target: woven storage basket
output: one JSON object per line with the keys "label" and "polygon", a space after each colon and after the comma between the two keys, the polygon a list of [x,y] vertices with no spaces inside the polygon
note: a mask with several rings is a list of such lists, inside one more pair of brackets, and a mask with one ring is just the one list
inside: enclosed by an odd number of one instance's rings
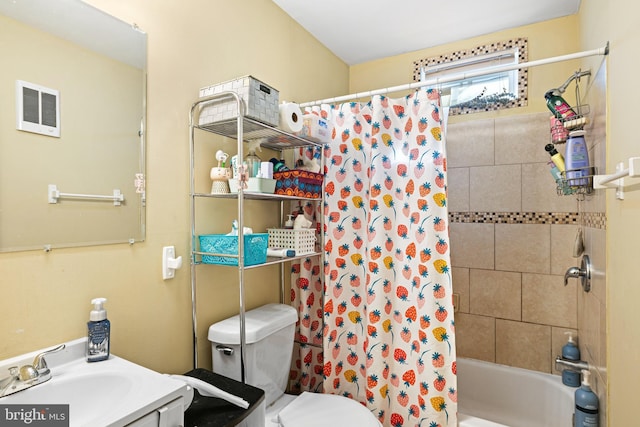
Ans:
{"label": "woven storage basket", "polygon": [[315,244],[316,240],[315,233],[315,229],[268,229],[268,246],[271,248],[278,248],[291,249],[295,250],[296,256],[303,255],[315,252]]}
{"label": "woven storage basket", "polygon": [[[238,236],[231,236],[216,234],[199,235],[200,251],[219,255],[202,255],[202,262],[206,264],[238,265],[238,258],[223,256],[223,254],[238,255]],[[244,234],[244,253],[245,257],[244,262],[246,266],[260,264],[266,262],[266,256],[268,237],[267,233]]]}

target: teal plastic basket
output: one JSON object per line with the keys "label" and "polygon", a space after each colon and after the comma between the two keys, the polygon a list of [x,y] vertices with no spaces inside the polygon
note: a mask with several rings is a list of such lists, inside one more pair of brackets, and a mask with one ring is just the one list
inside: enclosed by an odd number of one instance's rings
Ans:
{"label": "teal plastic basket", "polygon": [[[267,257],[268,237],[268,233],[244,234],[244,265],[247,266],[265,263]],[[238,255],[238,236],[230,236],[217,234],[199,235],[200,247],[200,251],[208,253]],[[238,258],[219,255],[202,255],[202,263],[209,264],[238,265]]]}

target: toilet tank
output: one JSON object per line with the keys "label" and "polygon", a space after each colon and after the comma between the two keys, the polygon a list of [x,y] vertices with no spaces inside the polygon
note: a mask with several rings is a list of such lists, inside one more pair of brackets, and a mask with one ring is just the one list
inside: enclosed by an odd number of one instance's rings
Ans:
{"label": "toilet tank", "polygon": [[[267,407],[284,393],[289,373],[293,347],[295,327],[298,317],[297,311],[293,307],[282,304],[269,304],[245,312],[245,350],[246,354],[245,367],[245,375],[246,383],[260,388],[265,391],[265,402]],[[239,314],[209,326],[208,338],[212,346],[212,363],[214,372],[241,381],[240,323]]]}

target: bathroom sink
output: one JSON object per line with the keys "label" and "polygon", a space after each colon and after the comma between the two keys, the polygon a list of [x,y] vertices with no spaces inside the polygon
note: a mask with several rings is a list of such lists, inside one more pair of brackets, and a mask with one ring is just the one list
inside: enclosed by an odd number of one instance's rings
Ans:
{"label": "bathroom sink", "polygon": [[[65,350],[45,356],[52,373],[52,379],[25,390],[0,398],[0,405],[10,404],[39,405],[68,404],[70,426],[125,426],[178,399],[189,403],[186,384],[113,355],[106,361],[87,363],[84,357],[85,338],[67,343]],[[38,352],[0,362],[0,377],[5,377],[10,366],[20,366],[31,363]]]}

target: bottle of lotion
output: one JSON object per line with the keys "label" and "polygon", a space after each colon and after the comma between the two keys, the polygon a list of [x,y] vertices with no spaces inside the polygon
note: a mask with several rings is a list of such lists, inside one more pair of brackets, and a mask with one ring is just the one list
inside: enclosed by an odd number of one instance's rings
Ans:
{"label": "bottle of lotion", "polygon": [[577,130],[569,133],[569,137],[567,140],[566,145],[565,158],[566,176],[568,184],[572,186],[584,186],[588,185],[588,179],[583,177],[589,177],[589,161],[588,150],[584,136],[586,132],[583,130]]}
{"label": "bottle of lotion", "polygon": [[597,395],[592,390],[590,384],[590,371],[586,370],[582,371],[583,378],[581,387],[576,390],[575,395],[575,404],[574,427],[598,427],[599,423],[599,404]]}
{"label": "bottle of lotion", "polygon": [[[568,339],[567,343],[563,346],[562,351],[562,358],[568,360],[575,362],[580,360],[580,351],[573,339],[572,332],[565,332],[565,335],[568,335]],[[566,385],[572,387],[580,387],[580,373],[576,371],[569,369],[564,369],[562,372],[562,382]]]}
{"label": "bottle of lotion", "polygon": [[551,157],[552,160],[555,165],[560,172],[564,172],[565,170],[565,161],[561,153],[558,152],[553,144],[550,143],[545,146],[545,151],[547,151]]}
{"label": "bottle of lotion", "polygon": [[88,362],[93,362],[105,360],[109,358],[110,350],[110,322],[107,318],[107,313],[103,306],[106,301],[106,298],[96,298],[91,301],[95,308],[90,312],[90,319],[87,324],[88,330],[88,334],[86,346],[86,358]]}

